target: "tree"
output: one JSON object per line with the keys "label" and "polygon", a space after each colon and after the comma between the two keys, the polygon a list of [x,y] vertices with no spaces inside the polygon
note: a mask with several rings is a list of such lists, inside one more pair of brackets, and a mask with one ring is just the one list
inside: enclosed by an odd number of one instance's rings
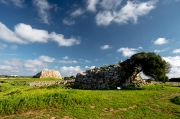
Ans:
{"label": "tree", "polygon": [[145,53],[147,52],[142,52],[135,54],[130,57],[130,59],[128,59],[121,63],[120,64],[125,72],[126,72],[126,78],[127,80],[128,76],[133,76],[131,75],[135,74],[133,78],[128,80],[131,80],[127,82],[133,83],[131,82],[135,79],[136,75],[142,71],[145,75],[150,77],[156,80],[157,81],[168,81],[168,76],[167,78],[166,73],[169,73],[171,66],[169,63],[162,59],[160,55],[156,55],[155,53],[151,52]]}

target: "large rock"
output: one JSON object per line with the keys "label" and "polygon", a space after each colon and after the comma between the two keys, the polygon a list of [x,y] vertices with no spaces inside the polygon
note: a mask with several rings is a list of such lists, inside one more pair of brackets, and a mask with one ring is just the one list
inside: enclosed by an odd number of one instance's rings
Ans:
{"label": "large rock", "polygon": [[43,71],[42,71],[38,73],[34,76],[32,77],[37,78],[62,78],[60,72],[55,70],[45,70]]}

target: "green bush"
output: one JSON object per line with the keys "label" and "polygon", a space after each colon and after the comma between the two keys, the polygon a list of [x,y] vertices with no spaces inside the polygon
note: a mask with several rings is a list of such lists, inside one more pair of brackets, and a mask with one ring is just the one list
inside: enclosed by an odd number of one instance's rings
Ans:
{"label": "green bush", "polygon": [[171,102],[175,103],[176,104],[180,105],[180,96],[178,96],[174,97],[172,100],[171,98]]}
{"label": "green bush", "polygon": [[64,77],[64,80],[72,80],[72,78],[68,77]]}

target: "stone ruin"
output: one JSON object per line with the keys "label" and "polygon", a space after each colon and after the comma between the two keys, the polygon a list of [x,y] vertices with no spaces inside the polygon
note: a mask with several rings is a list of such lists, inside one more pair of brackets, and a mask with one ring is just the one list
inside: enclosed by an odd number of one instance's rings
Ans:
{"label": "stone ruin", "polygon": [[62,78],[60,72],[55,70],[45,70],[43,71],[42,71],[38,73],[34,76],[32,77],[37,78]]}
{"label": "stone ruin", "polygon": [[133,76],[135,75],[129,76],[127,78],[127,73],[125,73],[119,64],[114,64],[116,65],[111,65],[87,70],[85,72],[79,73],[76,75],[76,79],[75,80],[74,85],[76,88],[85,89],[110,89],[120,87],[125,87],[126,85],[126,79],[134,78],[133,81],[134,84],[137,85],[144,85],[147,83],[141,78],[140,74],[137,74],[135,78]]}

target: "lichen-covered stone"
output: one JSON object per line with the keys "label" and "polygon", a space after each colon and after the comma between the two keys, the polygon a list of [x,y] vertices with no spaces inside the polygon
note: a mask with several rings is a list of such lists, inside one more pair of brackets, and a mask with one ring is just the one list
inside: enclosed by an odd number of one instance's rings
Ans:
{"label": "lichen-covered stone", "polygon": [[32,77],[39,78],[62,78],[60,72],[55,70],[45,70],[43,71],[42,71],[38,73],[34,76]]}

